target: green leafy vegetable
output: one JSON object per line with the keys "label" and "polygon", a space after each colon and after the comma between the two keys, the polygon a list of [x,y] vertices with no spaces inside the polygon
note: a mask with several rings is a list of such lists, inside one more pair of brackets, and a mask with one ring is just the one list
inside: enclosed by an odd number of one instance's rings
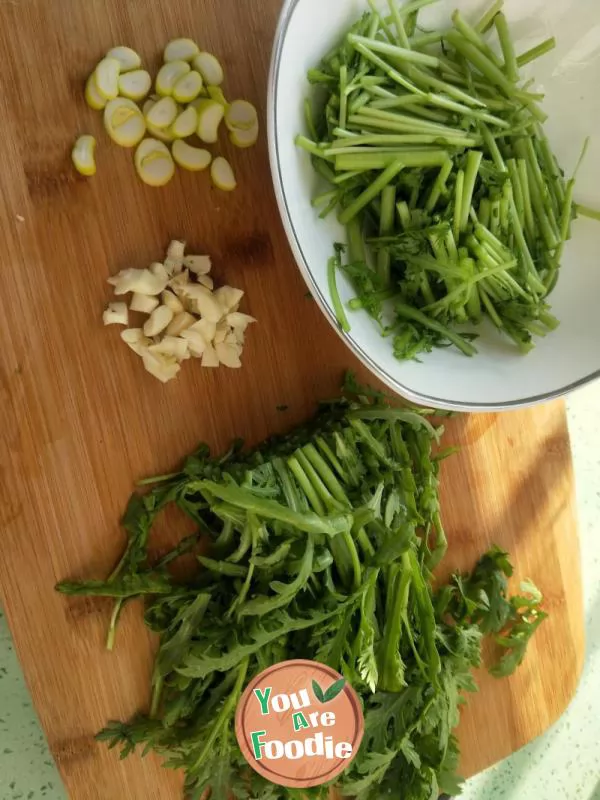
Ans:
{"label": "green leafy vegetable", "polygon": [[382,335],[389,338],[397,359],[417,359],[435,347],[452,346],[467,356],[476,355],[476,330],[485,317],[524,354],[533,349],[535,337],[544,337],[559,325],[547,301],[557,282],[565,244],[571,237],[571,222],[579,215],[600,220],[600,212],[573,203],[575,175],[567,183],[541,126],[547,117],[538,104],[544,96],[528,91],[532,81],[522,82],[519,69],[554,48],[554,37],[517,57],[501,1],[497,0],[474,25],[455,10],[450,30],[420,34],[415,23],[419,9],[433,1],[402,4],[388,0],[389,16],[371,0],[370,11],[362,16],[308,76],[311,83],[319,83],[319,105],[307,100],[309,138],[299,134],[295,143],[307,152],[325,184],[314,201],[322,218],[337,209],[339,221],[347,227],[346,264],[342,258],[344,248],[338,243],[328,265],[328,282],[335,315],[344,333],[351,329],[335,278],[340,268],[348,277],[357,295],[347,304],[351,310],[364,309],[380,324]]}
{"label": "green leafy vegetable", "polygon": [[[145,625],[159,637],[148,711],[127,723],[110,722],[97,738],[126,755],[156,751],[170,768],[184,770],[186,796],[198,800],[209,787],[212,799],[292,800],[298,793],[269,783],[248,768],[234,737],[234,715],[244,685],[268,666],[287,659],[313,658],[344,676],[327,687],[311,685],[318,703],[328,704],[349,684],[359,692],[365,713],[365,735],[361,749],[337,785],[343,796],[372,800],[395,795],[402,785],[404,799],[423,800],[459,789],[457,742],[453,735],[464,693],[476,690],[472,669],[480,665],[483,633],[494,636],[501,654],[493,674],[508,675],[522,661],[527,643],[546,615],[540,609],[541,595],[531,583],[524,584],[519,597],[508,597],[507,580],[512,571],[506,552],[493,548],[468,576],[456,575],[448,585],[434,591],[431,573],[447,549],[438,500],[438,465],[448,451],[435,452],[442,432],[423,410],[391,407],[384,394],[361,386],[349,375],[342,399],[322,404],[316,417],[303,427],[245,453],[237,442],[223,457],[213,457],[204,445],[186,460],[181,472],[144,482],[145,493],[132,496],[125,517],[127,550],[108,580],[58,584],[64,594],[114,597],[117,601],[110,624],[111,642],[123,603],[137,596],[146,598]],[[148,554],[149,535],[157,514],[168,502],[179,506],[197,523],[200,532],[184,540],[154,565]],[[197,570],[185,580],[176,579],[168,569],[180,555],[193,553],[202,534],[208,553],[197,557]],[[326,800],[327,786],[309,790],[302,796]]]}

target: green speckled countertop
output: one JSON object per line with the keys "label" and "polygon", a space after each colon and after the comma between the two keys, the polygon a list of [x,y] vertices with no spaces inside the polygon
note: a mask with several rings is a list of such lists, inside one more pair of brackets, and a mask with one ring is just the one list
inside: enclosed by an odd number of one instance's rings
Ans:
{"label": "green speckled countertop", "polygon": [[[464,800],[600,800],[600,537],[598,533],[600,514],[600,423],[597,418],[600,405],[600,382],[573,395],[568,402],[569,420],[576,474],[586,616],[587,651],[584,672],[576,697],[558,723],[544,735],[514,755],[468,782],[463,795]],[[65,800],[66,795],[42,733],[18,664],[5,620],[0,610],[0,800]]]}

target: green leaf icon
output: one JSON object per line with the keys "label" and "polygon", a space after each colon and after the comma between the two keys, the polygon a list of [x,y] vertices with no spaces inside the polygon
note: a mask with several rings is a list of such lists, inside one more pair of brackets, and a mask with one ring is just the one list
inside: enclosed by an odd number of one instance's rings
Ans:
{"label": "green leaf icon", "polygon": [[324,697],[324,702],[326,703],[336,698],[342,691],[344,687],[346,682],[343,677],[332,684],[326,691]]}
{"label": "green leaf icon", "polygon": [[317,681],[313,679],[312,684],[312,688],[315,695],[318,701],[322,703],[326,702],[325,697],[323,691]]}
{"label": "green leaf icon", "polygon": [[318,701],[324,704],[329,702],[337,697],[343,689],[346,683],[345,679],[341,678],[335,682],[324,692],[316,680],[312,680],[312,689]]}

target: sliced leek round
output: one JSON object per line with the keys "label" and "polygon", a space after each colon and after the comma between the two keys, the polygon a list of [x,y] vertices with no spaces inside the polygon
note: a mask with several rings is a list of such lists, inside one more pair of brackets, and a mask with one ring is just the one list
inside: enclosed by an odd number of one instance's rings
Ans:
{"label": "sliced leek round", "polygon": [[172,128],[158,128],[154,126],[146,121],[147,132],[153,137],[165,143],[169,143],[173,142],[175,138],[172,132]]}
{"label": "sliced leek round", "polygon": [[168,63],[180,60],[187,61],[192,61],[195,56],[199,54],[199,48],[197,44],[189,39],[181,38],[170,41],[167,45],[164,52],[164,61]]}
{"label": "sliced leek round", "polygon": [[182,103],[189,103],[196,99],[200,93],[203,87],[203,80],[201,75],[196,71],[191,71],[180,78],[173,87],[173,96],[176,101]]}
{"label": "sliced leek round", "polygon": [[219,86],[224,81],[224,75],[222,67],[219,61],[213,54],[206,52],[200,52],[193,60],[194,67],[202,76],[206,85]]}
{"label": "sliced leek round", "polygon": [[173,138],[178,139],[186,138],[196,133],[198,125],[198,115],[196,110],[193,106],[189,106],[186,110],[179,114],[175,121],[172,125],[170,131]]}
{"label": "sliced leek round", "polygon": [[251,128],[246,130],[242,129],[235,129],[230,132],[229,137],[231,142],[238,148],[247,148],[253,146],[257,140],[259,132],[259,127],[258,122]]}
{"label": "sliced leek round", "polygon": [[179,110],[175,100],[171,97],[163,97],[150,109],[146,116],[148,123],[157,128],[166,128],[170,127],[178,116]]}
{"label": "sliced leek round", "polygon": [[91,74],[86,82],[85,97],[88,106],[95,110],[102,110],[106,107],[107,100],[101,96],[96,86],[94,74]]}
{"label": "sliced leek round", "polygon": [[244,130],[250,130],[259,121],[255,107],[247,101],[243,100],[234,100],[228,107],[225,114],[225,121],[228,128],[231,132],[237,129]]}
{"label": "sliced leek round", "polygon": [[224,115],[225,111],[224,107],[216,101],[211,99],[207,99],[198,103],[198,124],[197,133],[199,138],[206,143],[216,143],[218,138],[218,129]]}
{"label": "sliced leek round", "polygon": [[208,150],[191,146],[185,142],[176,139],[172,146],[172,154],[176,163],[183,168],[189,171],[201,171],[207,168],[210,164],[212,160],[212,156]]}
{"label": "sliced leek round", "polygon": [[106,100],[112,100],[118,96],[118,81],[120,73],[120,62],[114,58],[104,58],[97,66],[94,73],[95,84],[99,94]]}
{"label": "sliced leek round", "polygon": [[219,86],[215,86],[207,85],[206,89],[209,97],[222,105],[226,110],[229,106],[229,104],[223,93],[223,92]]}
{"label": "sliced leek round", "polygon": [[78,172],[85,176],[93,176],[96,172],[96,166],[94,153],[96,145],[96,141],[94,137],[90,135],[83,135],[77,139],[72,151],[72,157],[73,163]]}
{"label": "sliced leek round", "polygon": [[111,49],[106,55],[107,58],[116,59],[120,65],[120,72],[123,73],[139,69],[141,66],[141,57],[132,49],[125,46],[118,46]]}
{"label": "sliced leek round", "polygon": [[236,188],[237,184],[232,168],[228,161],[222,157],[216,157],[211,165],[211,177],[214,184],[217,188],[226,191],[232,191]]}
{"label": "sliced leek round", "polygon": [[156,78],[155,85],[157,93],[162,96],[170,96],[177,81],[186,74],[191,71],[191,67],[186,61],[180,60],[176,60],[169,63],[164,64],[159,71]]}
{"label": "sliced leek round", "polygon": [[146,97],[151,89],[152,81],[150,74],[145,70],[138,69],[128,72],[120,76],[118,82],[118,87],[120,95],[129,99],[138,101]]}
{"label": "sliced leek round", "polygon": [[166,185],[172,178],[175,172],[175,164],[171,155],[165,144],[154,139],[144,139],[137,148],[134,159],[137,172],[142,181],[151,186],[158,187]]}
{"label": "sliced leek round", "polygon": [[140,110],[134,102],[125,98],[116,98],[108,103],[104,111],[104,125],[108,134],[113,141],[123,147],[132,147],[138,144],[143,138],[146,131],[146,123]]}

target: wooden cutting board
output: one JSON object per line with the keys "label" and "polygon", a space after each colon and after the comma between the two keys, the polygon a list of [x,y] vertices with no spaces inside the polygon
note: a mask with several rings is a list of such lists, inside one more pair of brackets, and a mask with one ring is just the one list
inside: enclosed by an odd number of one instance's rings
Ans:
{"label": "wooden cutting board", "polygon": [[[264,121],[268,62],[280,2],[276,0],[82,2],[78,0],[14,0],[0,3],[0,242],[0,412],[2,416],[0,470],[1,593],[23,668],[51,748],[73,800],[174,800],[180,797],[180,777],[162,770],[155,759],[120,761],[92,738],[109,718],[125,718],[146,705],[152,645],[142,626],[139,606],[127,607],[114,655],[103,650],[108,608],[103,602],[64,599],[52,590],[59,578],[105,576],[124,544],[117,522],[136,479],[170,469],[203,438],[219,449],[240,433],[253,442],[304,419],[318,399],[334,395],[345,367],[360,369],[309,297],[290,255],[271,191],[265,135],[254,150],[235,151],[224,138],[218,148],[233,160],[240,186],[233,195],[212,190],[207,174],[178,174],[168,188],[154,191],[136,180],[130,152],[112,145],[103,134],[101,116],[85,107],[82,94],[84,79],[107,48],[123,42],[142,52],[144,63],[154,70],[167,40],[189,35],[220,56],[226,69],[226,94],[254,101]],[[481,674],[481,693],[471,701],[460,728],[464,774],[472,774],[518,748],[556,720],[573,695],[583,663],[583,623],[571,460],[563,404],[558,403],[532,411],[460,418],[450,421],[447,441],[463,444],[462,452],[444,466],[443,510],[451,544],[446,569],[469,568],[492,541],[512,551],[518,576],[532,578],[543,588],[551,617],[535,638],[524,667],[510,680],[499,682]],[[104,329],[99,319],[110,292],[105,280],[123,266],[143,267],[162,256],[169,240],[184,237],[193,251],[213,254],[216,279],[246,289],[245,308],[261,321],[250,333],[242,371],[206,370],[188,362],[178,380],[164,387],[143,371],[140,361],[120,342],[117,329]],[[98,175],[89,181],[75,174],[68,157],[75,137],[87,131],[98,135]]]}

